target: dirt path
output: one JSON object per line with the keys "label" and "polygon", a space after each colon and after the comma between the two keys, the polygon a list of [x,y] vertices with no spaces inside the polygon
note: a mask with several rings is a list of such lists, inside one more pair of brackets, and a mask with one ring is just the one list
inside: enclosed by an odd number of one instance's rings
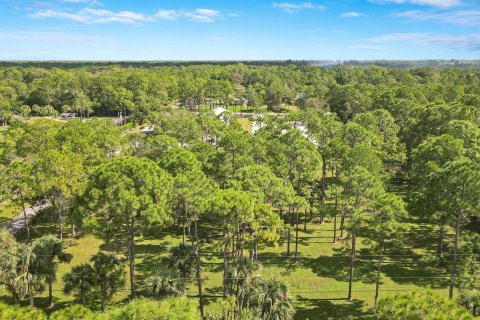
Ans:
{"label": "dirt path", "polygon": [[[5,225],[5,229],[6,229],[13,234],[17,233],[20,230],[25,227],[25,219],[24,215],[23,210],[21,210],[18,215]],[[48,204],[42,204],[40,205],[34,206],[26,208],[26,212],[27,220],[29,221],[34,217],[35,217],[38,212],[48,206]]]}

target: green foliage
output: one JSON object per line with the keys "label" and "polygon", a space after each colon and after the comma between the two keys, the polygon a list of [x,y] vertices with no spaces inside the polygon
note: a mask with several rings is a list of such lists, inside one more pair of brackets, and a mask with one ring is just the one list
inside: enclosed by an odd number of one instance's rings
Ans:
{"label": "green foliage", "polygon": [[172,182],[170,176],[161,169],[151,160],[131,157],[120,157],[112,160],[102,165],[91,175],[83,197],[83,202],[89,211],[93,213],[86,217],[88,222],[97,233],[107,239],[118,231],[136,234],[140,223],[145,226],[157,223],[162,224],[169,221],[168,208],[172,190]]}
{"label": "green foliage", "polygon": [[470,290],[468,291],[462,291],[458,299],[458,303],[462,306],[469,310],[472,315],[475,316],[480,316],[480,291],[478,290]]}
{"label": "green foliage", "polygon": [[23,307],[15,306],[11,306],[1,303],[0,304],[0,318],[3,320],[48,320],[47,316],[42,310]]}
{"label": "green foliage", "polygon": [[282,282],[272,278],[266,279],[259,277],[254,279],[252,284],[246,293],[247,300],[249,305],[256,310],[256,313],[259,319],[268,320],[285,320],[292,319],[295,312],[294,301],[289,291],[288,285]]}
{"label": "green foliage", "polygon": [[95,277],[94,270],[90,264],[85,263],[80,265],[74,266],[70,272],[65,274],[63,278],[64,286],[64,292],[68,294],[75,292],[79,297],[82,301],[82,304],[85,304],[87,295],[95,288]]}
{"label": "green foliage", "polygon": [[103,317],[96,315],[89,309],[83,306],[79,305],[73,305],[63,309],[55,311],[49,316],[49,320],[67,320],[65,319],[74,320],[101,320]]}
{"label": "green foliage", "polygon": [[186,286],[186,280],[183,278],[181,273],[175,269],[168,268],[166,269],[162,269],[154,275],[147,278],[144,285],[147,296],[153,298],[159,299],[171,296],[183,296],[185,292]]}
{"label": "green foliage", "polygon": [[430,290],[425,292],[419,292],[405,293],[394,295],[381,299],[378,304],[376,309],[376,313],[379,319],[400,320],[410,319],[414,320],[423,319],[427,320],[430,319],[457,319],[462,320],[473,319],[473,316],[465,309],[457,305],[454,301],[450,300],[445,296],[439,293]]}
{"label": "green foliage", "polygon": [[13,236],[7,230],[0,230],[0,285],[4,288],[9,291],[13,298],[15,303],[18,304],[21,297],[23,297],[26,293],[29,280],[29,273],[28,271],[30,259],[30,254],[31,250],[17,242]]}
{"label": "green foliage", "polygon": [[120,308],[115,309],[107,313],[105,317],[108,320],[200,320],[201,318],[196,303],[190,299],[182,298],[171,298],[160,301],[155,301],[141,298],[143,299],[135,299],[125,306]]}

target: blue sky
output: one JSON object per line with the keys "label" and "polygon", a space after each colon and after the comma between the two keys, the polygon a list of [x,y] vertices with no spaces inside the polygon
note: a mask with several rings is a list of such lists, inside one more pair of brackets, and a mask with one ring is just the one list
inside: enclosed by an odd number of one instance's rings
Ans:
{"label": "blue sky", "polygon": [[359,59],[480,59],[480,0],[334,0],[328,1],[206,0],[130,0],[0,0],[0,60],[194,60],[321,59],[336,60]]}

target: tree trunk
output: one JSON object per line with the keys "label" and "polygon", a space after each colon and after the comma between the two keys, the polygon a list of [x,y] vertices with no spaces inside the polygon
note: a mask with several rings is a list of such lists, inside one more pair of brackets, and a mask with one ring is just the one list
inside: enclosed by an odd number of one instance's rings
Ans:
{"label": "tree trunk", "polygon": [[314,216],[313,218],[314,213],[313,208],[314,201],[313,194],[310,195],[309,204],[310,216],[310,220],[313,220]]}
{"label": "tree trunk", "polygon": [[443,252],[443,242],[445,235],[445,225],[442,224],[440,227],[438,237],[437,248],[436,253],[438,257],[441,257]]}
{"label": "tree trunk", "polygon": [[185,244],[185,236],[186,232],[185,221],[183,221],[182,226],[182,244]]}
{"label": "tree trunk", "polygon": [[333,243],[336,243],[336,239],[337,239],[336,235],[337,231],[337,215],[335,211],[334,214],[334,220],[333,225],[334,223],[333,236]]}
{"label": "tree trunk", "polygon": [[34,301],[33,288],[32,284],[28,284],[28,288],[29,300],[30,306],[31,308],[35,308]]}
{"label": "tree trunk", "polygon": [[15,305],[19,305],[20,303],[20,299],[18,294],[13,286],[10,285],[8,286],[11,294],[13,298]]}
{"label": "tree trunk", "polygon": [[223,296],[224,300],[226,299],[228,294],[227,289],[228,266],[228,244],[229,242],[228,235],[227,231],[225,231],[224,238],[223,261],[224,266],[223,267]]}
{"label": "tree trunk", "polygon": [[104,312],[106,311],[107,303],[107,288],[106,284],[104,280],[102,280],[101,289],[101,311]]}
{"label": "tree trunk", "polygon": [[354,233],[352,233],[352,239],[351,258],[350,264],[349,279],[349,285],[348,296],[348,300],[352,300],[352,290],[354,275],[354,269],[355,255],[356,237]]}
{"label": "tree trunk", "polygon": [[338,197],[336,193],[335,195],[335,201],[334,216],[334,220],[333,225],[334,223],[333,236],[333,243],[336,243],[337,237],[336,238],[337,230],[337,215],[338,201]]}
{"label": "tree trunk", "polygon": [[326,196],[326,175],[327,165],[325,161],[323,161],[322,166],[322,170],[321,187],[321,198],[322,204],[324,203]]}
{"label": "tree trunk", "polygon": [[295,248],[295,262],[297,261],[298,253],[298,248],[299,230],[299,216],[298,212],[299,210],[300,209],[296,208],[296,231]]}
{"label": "tree trunk", "polygon": [[21,202],[22,204],[22,208],[24,216],[24,220],[27,233],[27,238],[29,243],[31,243],[32,242],[31,238],[29,222],[27,216],[26,212],[25,203],[23,195],[23,193],[20,193]]}
{"label": "tree trunk", "polygon": [[[290,257],[290,237],[291,239],[290,231],[290,227],[287,232],[287,256]],[[289,206],[288,209],[288,215],[287,219],[291,220],[291,206]]]}
{"label": "tree trunk", "polygon": [[135,252],[135,247],[134,238],[133,234],[130,234],[129,237],[128,244],[127,242],[128,252],[129,266],[130,280],[131,292],[131,296],[133,299],[136,295],[136,287],[134,270],[135,264],[134,258]]}
{"label": "tree trunk", "polygon": [[344,204],[342,206],[342,212],[340,226],[340,238],[344,239],[343,238],[344,234],[344,224],[345,222],[346,208]]}
{"label": "tree trunk", "polygon": [[57,207],[57,213],[59,228],[59,239],[62,240],[63,238],[63,223],[62,219],[61,208],[59,207]]}
{"label": "tree trunk", "polygon": [[379,245],[379,257],[378,264],[376,281],[375,298],[374,303],[374,307],[376,307],[379,294],[379,288],[380,282],[381,270],[383,259],[383,238],[382,238]]}
{"label": "tree trunk", "polygon": [[196,273],[198,290],[199,298],[199,306],[202,319],[204,316],[204,304],[203,302],[202,283],[201,266],[200,247],[198,235],[197,221],[197,217],[195,214],[194,222],[195,244],[194,248],[195,248],[196,267],[195,269]]}
{"label": "tree trunk", "polygon": [[449,292],[449,298],[452,299],[454,290],[456,273],[457,264],[458,256],[458,246],[460,234],[461,217],[460,213],[457,218],[455,231],[454,248],[454,252],[452,266],[450,283]]}
{"label": "tree trunk", "polygon": [[305,207],[304,214],[304,230],[306,233],[307,229],[307,210]]}

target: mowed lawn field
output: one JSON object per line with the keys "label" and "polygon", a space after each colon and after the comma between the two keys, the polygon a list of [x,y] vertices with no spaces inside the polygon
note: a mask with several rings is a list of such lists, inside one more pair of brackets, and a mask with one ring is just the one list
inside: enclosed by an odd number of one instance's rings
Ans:
{"label": "mowed lawn field", "polygon": [[[297,314],[294,319],[373,319],[373,308],[377,262],[376,254],[368,249],[360,238],[357,243],[357,258],[353,291],[354,301],[347,300],[349,262],[350,258],[348,239],[340,240],[333,244],[333,219],[327,217],[323,224],[318,223],[320,217],[316,216],[314,220],[307,223],[307,231],[303,230],[304,225],[300,224],[298,252],[300,253],[296,262],[293,256],[294,248],[294,234],[292,232],[291,257],[286,257],[287,244],[283,239],[275,246],[260,245],[258,259],[263,265],[258,272],[268,277],[273,276],[289,282],[292,294],[296,299]],[[426,261],[424,255],[434,253],[436,229],[418,219],[412,218],[410,222],[411,229],[407,237],[405,248],[385,258],[381,278],[380,297],[398,292],[431,288],[447,292],[448,278],[446,271],[430,267]],[[206,312],[216,312],[220,310],[222,290],[222,259],[219,226],[201,220],[202,256]],[[182,241],[181,228],[171,227],[137,239],[136,272],[141,291],[142,280],[162,267],[162,258],[168,254],[168,249]],[[54,284],[55,308],[60,308],[73,301],[74,297],[63,293],[62,277],[74,266],[88,261],[90,257],[99,250],[115,250],[123,255],[123,248],[119,245],[107,244],[91,235],[80,233],[73,239],[66,235],[66,250],[73,255],[73,260],[67,264],[59,264],[57,280]],[[33,236],[38,237],[43,234],[56,232],[56,225],[47,218],[39,216],[33,223]],[[128,299],[129,289],[127,280],[126,286],[111,299],[108,303],[122,303]],[[44,292],[35,298],[38,306],[46,306],[48,293]],[[196,282],[192,280],[187,291],[188,296],[197,297]],[[99,301],[92,301],[90,307],[99,309]],[[340,225],[340,219],[337,219],[337,229]],[[24,234],[19,234],[18,238],[25,238]],[[4,299],[10,300],[6,293]]]}

